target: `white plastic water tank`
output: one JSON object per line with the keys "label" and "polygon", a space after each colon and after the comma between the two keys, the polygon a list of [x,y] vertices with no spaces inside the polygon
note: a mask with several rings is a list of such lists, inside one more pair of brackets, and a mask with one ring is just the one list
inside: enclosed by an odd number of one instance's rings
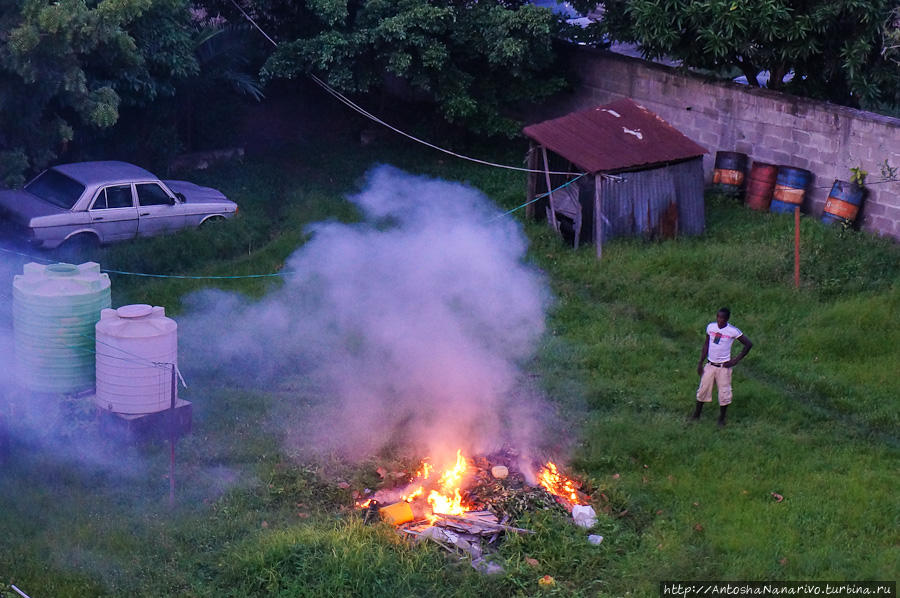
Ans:
{"label": "white plastic water tank", "polygon": [[13,312],[17,378],[24,387],[37,392],[66,393],[88,389],[94,385],[95,368],[94,349],[95,345],[94,332],[102,310],[111,306],[110,283],[108,275],[100,272],[100,264],[90,262],[79,265],[61,263],[46,265],[31,263],[24,265],[24,274],[13,277]]}
{"label": "white plastic water tank", "polygon": [[158,412],[169,408],[172,400],[172,364],[177,364],[177,322],[165,316],[164,308],[141,304],[124,306],[117,309],[103,309],[96,325],[96,404],[102,408],[121,414],[145,414]]}

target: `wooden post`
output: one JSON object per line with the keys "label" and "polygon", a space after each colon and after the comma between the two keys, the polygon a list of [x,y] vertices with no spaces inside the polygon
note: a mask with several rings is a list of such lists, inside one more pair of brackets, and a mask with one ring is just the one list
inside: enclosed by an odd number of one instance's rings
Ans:
{"label": "wooden post", "polygon": [[171,394],[169,426],[170,460],[169,483],[170,481],[169,498],[170,507],[174,507],[175,499],[175,457],[176,419],[175,412],[177,385],[176,363],[171,364],[172,369],[171,378]]}
{"label": "wooden post", "polygon": [[9,450],[9,435],[7,426],[3,411],[0,408],[0,465],[5,463]]}
{"label": "wooden post", "polygon": [[602,202],[601,191],[602,175],[595,173],[595,196],[594,200],[595,204],[594,214],[595,228],[595,240],[597,251],[597,258],[601,260],[602,256],[603,235],[602,228],[603,223]]}
{"label": "wooden post", "polygon": [[800,284],[800,209],[799,206],[795,208],[794,213],[795,217],[794,222],[795,239],[794,264],[794,284],[795,288],[799,288]]}
{"label": "wooden post", "polygon": [[552,191],[552,186],[549,171],[549,162],[547,154],[546,147],[542,145],[541,147],[543,158],[545,172],[545,176],[548,192],[549,213],[551,225],[556,233],[560,233],[559,225],[556,219],[553,198],[551,191]]}
{"label": "wooden post", "polygon": [[[527,172],[526,204],[525,213],[527,220],[535,220],[535,211],[536,207],[534,203],[531,203],[537,195],[537,173],[533,172]],[[536,145],[530,141],[529,150],[527,156],[526,165],[529,170],[537,170]]]}

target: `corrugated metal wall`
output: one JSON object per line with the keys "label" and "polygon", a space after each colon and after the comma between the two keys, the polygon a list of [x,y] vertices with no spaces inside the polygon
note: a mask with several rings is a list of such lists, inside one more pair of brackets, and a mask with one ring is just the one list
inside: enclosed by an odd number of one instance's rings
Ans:
{"label": "corrugated metal wall", "polygon": [[672,173],[678,205],[679,227],[679,234],[694,235],[702,234],[705,230],[704,183],[702,157],[696,159],[674,164],[667,167]]}
{"label": "corrugated metal wall", "polygon": [[600,216],[594,225],[602,228],[602,240],[620,236],[669,237],[678,234],[696,235],[703,232],[705,219],[703,199],[703,181],[702,158],[691,160],[658,168],[617,174],[621,180],[603,177],[598,186],[599,194]]}
{"label": "corrugated metal wall", "polygon": [[614,237],[627,236],[643,236],[650,237],[659,235],[663,214],[677,201],[672,175],[665,167],[619,174],[621,180],[602,178],[600,186],[600,205],[602,237],[604,241]]}

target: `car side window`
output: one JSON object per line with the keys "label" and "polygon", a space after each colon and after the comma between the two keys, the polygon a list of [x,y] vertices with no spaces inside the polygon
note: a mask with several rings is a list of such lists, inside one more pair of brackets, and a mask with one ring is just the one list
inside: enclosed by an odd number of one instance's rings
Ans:
{"label": "car side window", "polygon": [[118,208],[133,207],[133,203],[131,189],[131,185],[118,185],[105,188],[107,207],[110,208]]}
{"label": "car side window", "polygon": [[136,187],[138,195],[138,199],[141,206],[162,205],[172,204],[172,200],[162,187],[154,183],[147,183],[145,184],[137,184]]}
{"label": "car side window", "polygon": [[89,208],[92,210],[107,209],[107,201],[106,188],[100,190],[91,207]]}

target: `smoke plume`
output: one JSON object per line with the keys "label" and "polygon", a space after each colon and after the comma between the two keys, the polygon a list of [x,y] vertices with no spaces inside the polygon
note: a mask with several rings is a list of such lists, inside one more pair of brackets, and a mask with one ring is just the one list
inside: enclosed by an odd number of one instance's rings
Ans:
{"label": "smoke plume", "polygon": [[[112,475],[130,478],[146,473],[146,465],[130,450],[110,450],[111,439],[103,438],[96,425],[92,402],[82,396],[66,396],[59,394],[35,392],[23,387],[16,374],[15,357],[17,348],[14,334],[13,313],[13,282],[16,275],[22,274],[25,264],[30,262],[49,263],[48,256],[35,255],[35,250],[13,239],[3,239],[0,243],[0,355],[6,356],[6,363],[0,369],[0,463],[14,458],[26,468],[38,462],[51,469],[62,463],[65,467],[107,472]],[[48,371],[44,374],[51,377],[54,372]]]}
{"label": "smoke plume", "polygon": [[457,448],[482,452],[506,443],[527,450],[540,431],[537,421],[544,409],[534,393],[524,391],[520,366],[532,357],[542,332],[550,295],[542,274],[524,262],[527,241],[515,219],[504,217],[482,193],[466,185],[410,175],[387,165],[369,171],[362,191],[350,198],[364,218],[358,223],[323,222],[310,227],[311,239],[286,261],[284,284],[257,302],[223,291],[204,291],[189,298],[187,314],[178,317],[182,365],[194,369],[220,364],[220,372],[272,391],[293,410],[304,412],[301,420],[284,419],[288,439],[296,449],[366,455],[392,444],[412,444],[436,455],[454,454]]}

